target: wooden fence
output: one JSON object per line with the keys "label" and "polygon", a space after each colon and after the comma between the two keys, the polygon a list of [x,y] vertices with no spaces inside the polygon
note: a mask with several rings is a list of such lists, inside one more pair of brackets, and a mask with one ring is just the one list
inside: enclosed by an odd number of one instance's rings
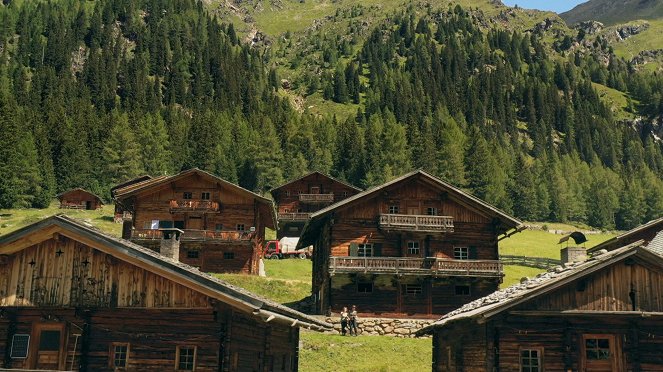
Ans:
{"label": "wooden fence", "polygon": [[501,262],[505,265],[515,265],[524,266],[542,269],[548,269],[552,267],[560,265],[561,261],[556,259],[539,257],[534,257],[511,255],[500,255],[499,257]]}

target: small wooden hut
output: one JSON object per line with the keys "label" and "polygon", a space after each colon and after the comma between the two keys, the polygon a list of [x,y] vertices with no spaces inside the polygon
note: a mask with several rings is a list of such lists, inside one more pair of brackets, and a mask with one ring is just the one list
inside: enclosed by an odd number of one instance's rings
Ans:
{"label": "small wooden hut", "polygon": [[420,334],[433,334],[433,371],[526,371],[530,372],[551,371],[663,371],[663,297],[663,257],[638,243],[608,252],[603,251],[584,262],[567,263],[531,279],[476,300],[446,315],[432,325],[423,329]]}
{"label": "small wooden hut", "polygon": [[100,197],[88,191],[81,188],[75,188],[56,195],[57,199],[59,200],[61,209],[73,209],[94,210],[102,208],[103,203]]}

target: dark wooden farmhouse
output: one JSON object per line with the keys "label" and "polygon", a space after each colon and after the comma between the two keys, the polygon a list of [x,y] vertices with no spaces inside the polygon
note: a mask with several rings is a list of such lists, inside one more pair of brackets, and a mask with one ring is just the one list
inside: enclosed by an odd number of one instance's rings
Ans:
{"label": "dark wooden farmhouse", "polygon": [[[113,201],[115,198],[116,190],[121,189],[127,189],[131,186],[136,185],[143,182],[151,180],[153,178],[149,175],[144,175],[129,180],[115,186],[110,189],[110,196]],[[123,211],[121,205],[115,203],[114,220],[117,223],[121,223],[125,220],[131,220],[131,213],[127,211]]]}
{"label": "dark wooden farmhouse", "polygon": [[119,208],[119,213],[127,213],[131,219],[123,222],[123,237],[151,249],[158,250],[163,229],[173,228],[182,229],[180,258],[182,262],[195,266],[206,272],[240,272],[257,274],[266,228],[276,229],[276,217],[272,201],[199,169],[191,169],[172,176],[155,178],[127,186],[115,190],[115,201]]}
{"label": "dark wooden farmhouse", "polygon": [[[299,328],[304,327],[316,330],[326,330],[327,324],[238,288],[187,265],[127,241],[107,235],[78,221],[62,216],[54,216],[0,237],[0,366],[2,370],[97,371],[297,371]],[[166,238],[165,244],[173,243]]]}
{"label": "dark wooden farmhouse", "polygon": [[433,334],[433,371],[593,371],[597,372],[650,371],[663,371],[663,263],[663,257],[636,243],[607,253],[603,251],[586,261],[560,266],[536,277],[472,302],[448,314],[432,325],[419,332]]}
{"label": "dark wooden farmhouse", "polygon": [[415,171],[375,188],[368,190],[314,213],[304,229],[297,248],[314,245],[312,293],[316,301],[316,313],[338,312],[343,306],[355,304],[363,315],[429,317],[442,315],[474,299],[489,294],[497,289],[503,278],[502,266],[498,259],[498,240],[523,229],[521,222],[480,200],[422,171]]}
{"label": "dark wooden farmhouse", "polygon": [[277,206],[278,216],[278,238],[285,237],[299,237],[304,225],[313,213],[334,203],[341,201],[362,191],[361,189],[316,171],[289,182],[270,191]]}
{"label": "dark wooden farmhouse", "polygon": [[103,207],[103,203],[100,197],[88,191],[81,188],[75,188],[64,192],[56,196],[59,201],[61,209],[71,209],[94,210],[99,209]]}
{"label": "dark wooden farmhouse", "polygon": [[619,235],[588,249],[587,252],[591,254],[599,251],[603,249],[610,251],[637,241],[642,240],[649,242],[655,237],[658,232],[663,231],[663,218],[658,218]]}

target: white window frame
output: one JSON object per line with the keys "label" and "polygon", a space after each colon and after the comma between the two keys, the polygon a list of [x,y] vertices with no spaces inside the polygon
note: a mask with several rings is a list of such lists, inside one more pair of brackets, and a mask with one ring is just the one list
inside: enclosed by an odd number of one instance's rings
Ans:
{"label": "white window frame", "polygon": [[388,214],[399,214],[400,212],[400,206],[395,204],[393,205],[389,205],[388,208]]}
{"label": "white window frame", "polygon": [[454,259],[461,260],[468,260],[469,258],[469,247],[467,246],[454,246]]}
{"label": "white window frame", "polygon": [[420,242],[418,241],[408,241],[407,244],[407,254],[410,255],[420,255],[421,250],[420,247]]}
{"label": "white window frame", "polygon": [[209,192],[201,192],[201,200],[210,200],[211,198],[211,193]]}
{"label": "white window frame", "polygon": [[438,216],[438,208],[436,207],[428,207],[427,210],[427,215],[432,216]]}
{"label": "white window frame", "polygon": [[358,244],[357,247],[357,256],[360,257],[373,257],[374,255],[374,248],[372,243],[366,243],[364,244]]}
{"label": "white window frame", "polygon": [[[195,371],[196,369],[197,350],[197,346],[193,345],[178,345],[176,349],[176,353],[175,368],[176,371]],[[190,364],[192,364],[191,369],[185,368],[187,369],[180,369],[181,359],[182,355],[181,354],[181,350],[184,349],[193,349],[193,359]]]}
{"label": "white window frame", "polygon": [[[122,370],[128,367],[129,363],[130,348],[130,344],[127,342],[116,342],[111,344],[111,356],[112,358],[111,363],[111,367],[115,370],[120,369]],[[124,354],[123,365],[117,365],[118,360],[118,347],[126,347]]]}
{"label": "white window frame", "polygon": [[[543,371],[542,361],[543,357],[543,348],[535,347],[530,348],[521,348],[519,351],[519,356],[520,372],[539,372]],[[536,354],[535,356],[531,356],[534,351]],[[532,361],[536,361],[535,365],[533,365]],[[527,356],[523,355],[523,353],[527,353]]]}

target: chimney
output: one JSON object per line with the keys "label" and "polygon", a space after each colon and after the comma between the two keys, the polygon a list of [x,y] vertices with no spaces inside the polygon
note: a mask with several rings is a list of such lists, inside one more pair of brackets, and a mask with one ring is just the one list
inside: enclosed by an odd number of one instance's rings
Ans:
{"label": "chimney", "polygon": [[173,259],[179,262],[180,237],[183,232],[182,230],[175,228],[164,228],[160,229],[162,236],[160,242],[160,254]]}
{"label": "chimney", "polygon": [[568,246],[561,249],[561,262],[562,264],[574,262],[581,262],[587,260],[587,255],[585,247],[573,246]]}

